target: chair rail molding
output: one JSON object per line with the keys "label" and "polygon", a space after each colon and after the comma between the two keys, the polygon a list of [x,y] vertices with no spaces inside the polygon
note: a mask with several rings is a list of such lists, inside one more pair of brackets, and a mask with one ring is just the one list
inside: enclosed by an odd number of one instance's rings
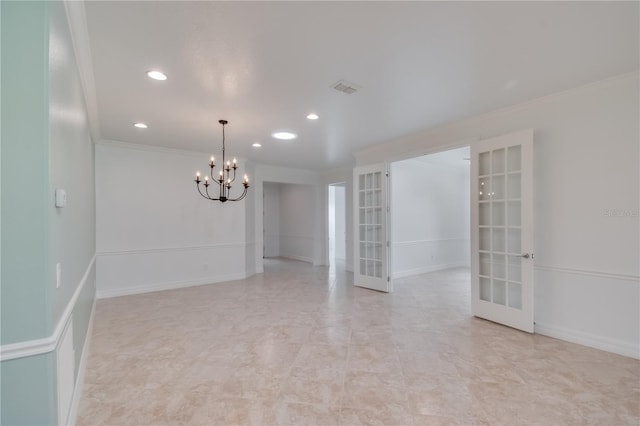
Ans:
{"label": "chair rail molding", "polygon": [[50,336],[42,338],[7,344],[0,346],[0,361],[4,361],[32,356],[45,354],[55,350],[70,319],[78,298],[82,291],[92,268],[95,264],[96,254],[94,254],[79,284],[74,292],[58,322],[53,332]]}

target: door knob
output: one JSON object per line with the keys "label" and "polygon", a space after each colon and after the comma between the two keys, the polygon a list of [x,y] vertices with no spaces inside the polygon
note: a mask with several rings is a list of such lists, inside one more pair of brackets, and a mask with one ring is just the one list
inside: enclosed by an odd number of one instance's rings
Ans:
{"label": "door knob", "polygon": [[528,259],[532,256],[529,253],[525,253],[520,256],[523,258]]}

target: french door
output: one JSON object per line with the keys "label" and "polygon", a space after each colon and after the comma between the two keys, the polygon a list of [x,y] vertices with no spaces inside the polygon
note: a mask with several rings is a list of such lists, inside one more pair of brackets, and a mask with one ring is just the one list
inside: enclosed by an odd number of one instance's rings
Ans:
{"label": "french door", "polygon": [[388,240],[388,171],[386,163],[354,168],[354,239],[355,243],[354,258],[354,285],[384,292],[391,292],[391,284],[389,275]]}
{"label": "french door", "polygon": [[533,156],[533,130],[528,130],[476,142],[471,145],[471,253],[472,311],[473,315],[532,333],[534,329],[533,314],[533,222],[532,212],[533,182],[532,168]]}

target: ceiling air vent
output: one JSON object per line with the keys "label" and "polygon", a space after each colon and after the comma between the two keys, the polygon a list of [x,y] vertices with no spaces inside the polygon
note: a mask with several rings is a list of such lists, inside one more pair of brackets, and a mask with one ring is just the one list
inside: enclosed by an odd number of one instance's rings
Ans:
{"label": "ceiling air vent", "polygon": [[357,92],[359,88],[359,86],[344,80],[341,80],[331,86],[336,90],[342,92],[346,94],[350,95]]}

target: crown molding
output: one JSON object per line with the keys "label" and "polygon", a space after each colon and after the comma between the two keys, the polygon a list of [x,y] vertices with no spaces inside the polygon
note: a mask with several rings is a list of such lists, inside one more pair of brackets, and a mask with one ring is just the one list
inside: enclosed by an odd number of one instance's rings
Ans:
{"label": "crown molding", "polygon": [[98,106],[95,80],[86,14],[84,1],[72,0],[65,0],[64,5],[66,13],[81,84],[88,116],[90,131],[94,141],[100,139],[101,135]]}
{"label": "crown molding", "polygon": [[[165,147],[152,145],[140,144],[106,139],[102,139],[95,142],[95,145],[142,151],[153,152],[201,158],[203,157],[208,158],[211,154],[211,153]],[[246,158],[242,157],[235,157],[238,159],[246,162]]]}
{"label": "crown molding", "polygon": [[[412,134],[397,138],[354,152],[357,164],[368,164],[369,157],[377,157],[399,143],[414,143],[418,140],[423,140],[444,134],[450,131],[470,126],[501,117],[505,115],[564,98],[608,87],[615,84],[629,80],[640,79],[640,69],[629,72],[550,94],[485,113],[460,119],[434,126]],[[422,152],[425,148],[421,148],[399,152],[390,160],[395,161],[417,155],[422,155],[462,147],[482,138],[480,134],[476,137],[462,141],[454,141],[447,143],[442,143],[436,146],[427,148],[429,152]]]}

